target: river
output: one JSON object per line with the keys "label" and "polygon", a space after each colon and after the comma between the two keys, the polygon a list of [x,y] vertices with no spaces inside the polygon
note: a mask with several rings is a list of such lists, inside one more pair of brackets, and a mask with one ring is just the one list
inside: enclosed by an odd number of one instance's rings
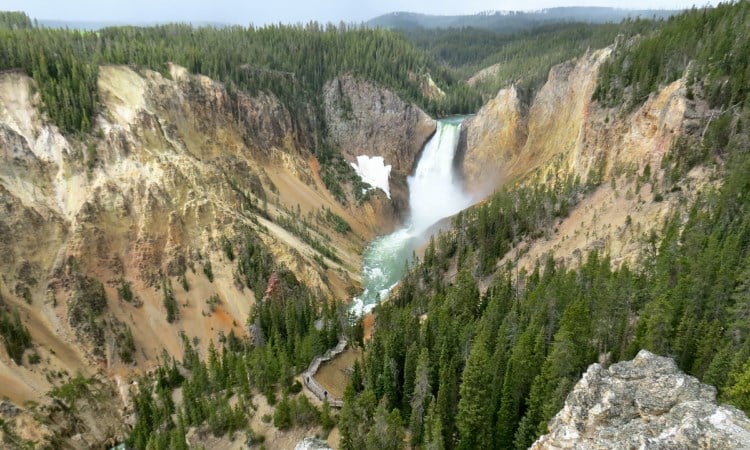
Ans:
{"label": "river", "polygon": [[413,175],[408,178],[410,215],[403,227],[388,235],[376,238],[368,247],[363,256],[363,292],[354,299],[351,309],[357,316],[367,313],[389,294],[390,290],[396,286],[404,274],[408,263],[413,258],[413,252],[430,237],[425,234],[432,226],[442,219],[453,215],[464,209],[473,203],[472,198],[463,191],[461,184],[454,172],[453,162],[459,139],[461,124],[465,117],[452,117],[438,120],[436,132],[426,144]]}

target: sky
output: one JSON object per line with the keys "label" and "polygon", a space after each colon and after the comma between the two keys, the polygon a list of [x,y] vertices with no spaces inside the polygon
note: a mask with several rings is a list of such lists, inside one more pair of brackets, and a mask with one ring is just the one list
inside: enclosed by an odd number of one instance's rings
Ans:
{"label": "sky", "polygon": [[680,9],[718,3],[716,0],[571,0],[567,3],[561,0],[381,0],[181,0],[168,2],[160,0],[0,0],[0,10],[24,10],[30,17],[38,19],[73,21],[96,21],[136,23],[146,23],[175,21],[186,22],[213,22],[246,25],[252,23],[256,25],[281,22],[294,23],[311,21],[358,23],[385,13],[396,11],[406,11],[430,14],[470,14],[490,10],[531,10],[559,6],[605,6],[634,9]]}

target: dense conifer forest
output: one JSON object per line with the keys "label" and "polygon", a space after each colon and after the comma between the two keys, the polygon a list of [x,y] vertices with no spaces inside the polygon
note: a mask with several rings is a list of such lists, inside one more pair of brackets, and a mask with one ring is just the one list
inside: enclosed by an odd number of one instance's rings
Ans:
{"label": "dense conifer forest", "polygon": [[[223,243],[244,283],[262,293],[248,319],[254,341],[220,335],[220,348],[210,343],[207,362],[199,358],[195,343],[185,337],[182,361],[164,355],[157,373],[142,380],[135,404],[137,420],[127,444],[137,448],[184,448],[186,428],[199,425],[217,436],[245,432],[251,444],[263,442],[246,424],[254,391],[278,406],[272,421],[279,429],[315,422],[330,430],[335,424],[327,404],[319,409],[297,394],[302,386],[294,379],[315,355],[335,345],[342,333],[364,348],[364,358],[354,366],[338,420],[342,449],[402,449],[407,436],[410,447],[432,449],[525,448],[540,435],[588,364],[632,358],[640,348],[674,357],[682,369],[719,388],[720,398],[750,413],[750,197],[750,96],[750,3],[743,1],[706,10],[693,10],[663,22],[630,21],[623,24],[594,26],[556,25],[509,37],[470,29],[405,33],[318,25],[253,28],[195,28],[185,25],[110,28],[92,32],[38,28],[24,14],[0,14],[0,70],[22,69],[35,79],[49,117],[68,134],[89,133],[97,110],[96,81],[99,64],[129,64],[166,73],[168,61],[224,82],[231,92],[272,91],[297,115],[318,102],[324,83],[341,73],[352,73],[389,87],[437,115],[476,111],[483,95],[510,81],[523,81],[531,92],[551,65],[587,50],[619,41],[613,58],[604,66],[594,98],[606,106],[638,104],[657,88],[689,71],[691,96],[703,98],[720,111],[702,134],[677,142],[665,159],[662,192],[677,188],[682,175],[700,163],[714,166],[724,182],[699,194],[695,206],[667,221],[636,264],[613,267],[608,255],[595,251],[583,256],[579,268],[566,267],[551,256],[528,273],[497,263],[521,238],[539,236],[600,182],[593,173],[586,180],[563,176],[546,183],[509,187],[454,218],[452,230],[435,237],[388,302],[377,307],[373,338],[363,343],[361,323],[351,323],[343,305],[331,304],[301,283],[293,274],[274,266],[268,249],[250,232],[243,241]],[[13,359],[28,346],[28,332],[0,298],[0,333]],[[459,83],[464,69],[509,61],[515,65],[478,90]],[[448,95],[443,101],[424,98],[412,74],[429,74]],[[479,280],[492,279],[486,294],[480,295]],[[180,389],[182,404],[175,405],[173,392]],[[446,274],[455,267],[457,274],[450,282]]]}
{"label": "dense conifer forest", "polygon": [[[342,449],[370,448],[369,435],[382,433],[379,408],[398,412],[399,422],[409,430],[414,448],[526,448],[545,431],[547,422],[562,406],[566,396],[589,364],[630,359],[642,348],[674,357],[681,369],[719,388],[720,399],[750,412],[750,202],[747,195],[750,184],[748,69],[749,6],[746,1],[709,10],[694,10],[667,21],[659,32],[619,46],[614,59],[604,67],[595,97],[612,106],[619,101],[641,102],[647,94],[691,68],[691,95],[702,96],[721,111],[701,135],[678,142],[665,159],[663,190],[678,189],[676,183],[693,165],[708,164],[717,168],[724,179],[720,186],[702,191],[690,210],[675,214],[658,233],[651,236],[639,263],[614,267],[606,254],[595,251],[583,256],[580,267],[571,269],[550,256],[529,273],[495,264],[523,236],[540,235],[598,181],[563,178],[537,187],[509,188],[454,218],[454,229],[431,242],[421,262],[413,267],[392,299],[376,309],[376,326],[358,377],[351,382],[339,422]],[[479,294],[478,282],[489,273],[495,275],[485,295]],[[448,283],[446,275],[455,266],[458,274]]]}
{"label": "dense conifer forest", "polygon": [[661,27],[664,22],[638,19],[615,24],[560,23],[541,25],[528,30],[508,34],[473,28],[426,29],[408,29],[400,31],[404,37],[449,67],[460,78],[467,79],[484,68],[492,67],[491,71],[476,81],[474,85],[485,100],[494,96],[499,89],[514,83],[525,94],[527,102],[544,82],[551,67],[555,65],[583,54],[587,51],[606,47],[618,40],[625,41],[635,35],[648,35]]}
{"label": "dense conifer forest", "polygon": [[[149,27],[115,27],[93,32],[33,27],[27,16],[17,13],[4,13],[0,19],[0,69],[21,69],[33,77],[39,86],[46,109],[54,122],[66,132],[89,132],[97,105],[96,84],[99,64],[127,64],[167,73],[167,63],[172,62],[183,66],[193,73],[203,74],[226,84],[230,93],[240,91],[250,94],[263,90],[273,92],[295,113],[303,115],[308,104],[318,105],[323,85],[337,75],[351,73],[393,89],[406,99],[415,102],[433,114],[441,115],[470,112],[478,108],[481,99],[475,92],[462,88],[447,70],[399,36],[389,31],[311,23],[305,26],[289,26],[201,28],[178,24]],[[446,98],[431,100],[422,96],[416,75],[429,74],[446,92]]]}

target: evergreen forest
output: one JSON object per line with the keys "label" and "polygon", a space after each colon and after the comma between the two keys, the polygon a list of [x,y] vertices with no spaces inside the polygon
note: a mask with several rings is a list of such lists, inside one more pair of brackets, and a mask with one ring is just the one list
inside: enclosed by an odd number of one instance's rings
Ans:
{"label": "evergreen forest", "polygon": [[[664,159],[658,192],[678,191],[681,178],[699,164],[713,167],[721,180],[700,192],[691,208],[673,214],[649,240],[637,264],[614,264],[602,250],[582,254],[580,265],[570,267],[550,255],[529,271],[498,263],[522,239],[541,236],[601,182],[594,173],[585,179],[569,176],[506,187],[452,219],[451,229],[434,237],[388,301],[376,307],[374,334],[365,343],[361,323],[349,316],[345,305],[329,301],[304,285],[296,275],[275,265],[269,249],[249,230],[245,239],[221,244],[243,282],[261,294],[247,320],[253,339],[225,335],[208,344],[207,360],[199,358],[198,343],[184,335],[182,360],[164,354],[155,373],[142,379],[134,403],[137,419],[126,445],[135,448],[184,449],[186,429],[199,426],[216,436],[246,433],[248,446],[264,444],[248,425],[254,392],[263,394],[276,413],[266,419],[280,429],[318,423],[326,432],[338,425],[341,449],[524,449],[546,431],[546,427],[586,368],[594,362],[609,363],[633,358],[641,348],[673,357],[681,369],[718,389],[720,399],[750,413],[750,75],[750,2],[744,0],[705,9],[694,9],[665,20],[627,20],[618,24],[548,24],[508,35],[473,28],[389,30],[311,23],[303,26],[199,27],[177,24],[148,27],[112,27],[94,32],[41,28],[21,13],[0,13],[0,70],[21,70],[34,78],[49,118],[72,137],[89,134],[98,109],[96,82],[100,64],[126,64],[167,74],[170,61],[225,83],[230,94],[272,92],[301,121],[312,121],[323,142],[326,128],[319,120],[323,85],[338,75],[350,73],[390,88],[435,116],[474,112],[500,88],[516,82],[531,100],[552,65],[615,42],[612,56],[601,70],[594,98],[604,107],[634,109],[660,87],[688,73],[688,96],[705,100],[717,113],[702,132],[676,142]],[[317,354],[336,345],[342,335],[364,352],[353,368],[339,414],[309,403],[296,377]],[[0,334],[10,357],[17,361],[29,346],[29,332],[0,297]],[[429,75],[446,94],[441,100],[424,96],[415,75]],[[490,77],[471,86],[464,82],[473,72],[495,64],[500,66]],[[331,213],[329,219],[349,232],[344,220]],[[179,390],[182,400],[176,405],[173,394]],[[121,296],[132,295],[124,284]],[[165,284],[165,309],[170,304]],[[480,283],[490,284],[481,294]]]}
{"label": "evergreen forest", "polygon": [[[590,363],[631,360],[641,348],[673,357],[682,369],[719,389],[719,398],[750,413],[750,202],[747,193],[750,188],[750,100],[748,96],[750,4],[741,2],[706,10],[692,10],[665,22],[657,32],[620,45],[601,73],[595,97],[606,104],[639,104],[656,88],[676,79],[686,70],[691,74],[689,95],[700,96],[721,111],[701,135],[677,142],[664,160],[663,192],[679,188],[676,182],[696,164],[715,166],[723,178],[719,186],[701,191],[694,206],[667,219],[660,232],[649,236],[639,263],[614,265],[607,254],[595,250],[581,256],[581,264],[573,269],[550,255],[530,272],[496,264],[523,236],[539,236],[598,182],[594,173],[586,181],[563,177],[543,183],[504,188],[482,204],[455,216],[452,230],[431,241],[421,261],[414,265],[391,300],[376,309],[376,325],[358,376],[351,381],[339,422],[342,449],[375,448],[368,439],[379,426],[380,407],[396,416],[409,432],[411,448],[473,448],[525,449],[546,431],[547,422],[561,409],[567,395]],[[486,293],[480,296],[479,281],[492,279]],[[458,270],[454,278],[448,276],[450,270]]]}
{"label": "evergreen forest", "polygon": [[[303,26],[230,27],[218,28],[173,24],[151,27],[113,27],[94,32],[33,27],[27,16],[5,12],[0,22],[0,70],[22,69],[36,80],[50,118],[67,133],[88,133],[97,107],[96,82],[99,66],[103,64],[124,64],[158,71],[167,74],[167,64],[171,62],[186,67],[191,73],[202,74],[225,83],[230,93],[241,91],[251,95],[259,91],[271,91],[301,120],[312,120],[304,117],[307,105],[318,106],[323,85],[338,75],[348,73],[368,79],[394,90],[407,100],[413,101],[435,115],[473,112],[479,107],[480,99],[476,93],[461,86],[449,71],[395,33],[356,27],[322,25],[313,22]],[[423,97],[414,75],[429,74],[447,94],[444,99],[431,100]]]}

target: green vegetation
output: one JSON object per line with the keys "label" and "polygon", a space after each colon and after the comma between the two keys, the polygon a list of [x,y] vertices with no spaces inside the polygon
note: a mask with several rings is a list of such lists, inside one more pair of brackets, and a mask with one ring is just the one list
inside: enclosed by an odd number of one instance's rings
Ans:
{"label": "green vegetation", "polygon": [[75,292],[69,307],[69,313],[71,324],[77,325],[86,321],[91,321],[95,317],[99,316],[107,307],[107,299],[103,284],[99,280],[79,274],[75,275]]}
{"label": "green vegetation", "polygon": [[233,249],[232,244],[225,236],[222,240],[222,247],[226,256],[229,260],[231,262],[233,262],[235,258],[234,250]]}
{"label": "green vegetation", "polygon": [[0,29],[12,29],[10,30],[31,28],[34,26],[31,20],[25,13],[16,11],[17,12],[0,11]]}
{"label": "green vegetation", "polygon": [[700,93],[714,107],[726,109],[742,102],[746,97],[750,88],[750,34],[746,33],[750,25],[750,4],[746,0],[735,3],[721,4],[714,8],[692,10],[668,20],[660,32],[639,39],[632,45],[620,45],[612,59],[605,64],[600,73],[599,84],[593,98],[608,106],[614,106],[623,103],[634,109],[659,87],[676,80],[687,73],[689,78],[688,97]]}
{"label": "green vegetation", "polygon": [[136,349],[134,338],[131,330],[129,326],[122,324],[115,333],[115,338],[118,351],[118,355],[122,362],[126,364],[130,364],[134,362],[134,358]]}
{"label": "green vegetation", "polygon": [[81,374],[79,373],[64,384],[51,390],[49,394],[53,397],[57,398],[67,403],[70,408],[75,408],[76,401],[90,394],[90,387],[92,380],[86,378]]}
{"label": "green vegetation", "polygon": [[210,296],[206,301],[207,306],[209,307],[209,312],[213,313],[221,303],[220,296],[219,298],[218,294],[213,294],[215,295]]}
{"label": "green vegetation", "polygon": [[27,328],[23,325],[18,310],[8,308],[0,294],[0,336],[9,355],[17,364],[21,364],[24,352],[32,346],[31,337]]}
{"label": "green vegetation", "polygon": [[[441,236],[426,252],[425,261],[410,272],[392,301],[378,307],[376,330],[367,348],[362,386],[347,400],[355,410],[367,395],[406,418],[417,443],[437,439],[429,434],[426,412],[432,407],[446,448],[525,448],[546,430],[546,423],[561,407],[566,395],[588,365],[602,357],[615,361],[632,358],[641,347],[675,357],[682,369],[719,388],[723,398],[747,410],[747,361],[750,356],[748,276],[750,272],[750,203],[744,194],[750,187],[746,174],[750,168],[750,158],[744,155],[733,161],[731,172],[721,190],[702,195],[681,232],[679,214],[665,225],[660,245],[653,254],[646,254],[638,272],[627,266],[612,270],[610,259],[594,252],[585,257],[585,263],[576,271],[550,258],[531,273],[516,273],[512,267],[500,269],[486,294],[481,296],[476,285],[482,258],[481,247],[471,236],[479,217],[461,222],[454,233]],[[356,413],[361,425],[350,429],[342,427],[342,448],[354,448],[374,423],[373,411]],[[449,261],[458,261],[460,270],[452,286],[444,281]],[[425,314],[428,319],[420,325],[419,317]],[[496,235],[505,246],[511,242]]]}
{"label": "green vegetation", "polygon": [[[181,448],[188,427],[198,427],[209,431],[216,436],[232,435],[243,430],[252,442],[263,442],[249,427],[248,419],[253,409],[251,396],[263,392],[273,405],[276,401],[276,393],[280,390],[285,397],[278,403],[273,420],[278,428],[305,426],[332,420],[311,404],[305,396],[292,397],[301,387],[298,382],[292,383],[293,377],[309,364],[312,357],[335,345],[342,330],[339,309],[314,293],[298,281],[292,273],[284,270],[273,270],[274,276],[260,276],[266,280],[274,279],[275,289],[254,307],[249,320],[252,340],[239,339],[232,331],[227,337],[220,336],[221,349],[217,349],[212,341],[208,346],[206,361],[201,359],[195,343],[183,334],[184,355],[181,363],[165,355],[154,377],[142,380],[135,402],[137,420],[128,442],[133,448]],[[246,268],[268,251],[258,245],[255,257],[242,252],[237,256]],[[178,388],[182,388],[182,404],[174,404],[171,393]]]}
{"label": "green vegetation", "polygon": [[348,222],[340,216],[329,209],[325,208],[325,220],[331,225],[332,225],[335,231],[341,234],[345,234],[349,233],[352,229]]}
{"label": "green vegetation", "polygon": [[168,279],[164,279],[162,283],[163,299],[163,305],[165,309],[166,313],[166,319],[168,323],[173,323],[179,320],[180,315],[179,306],[175,297],[174,292],[172,288],[171,283]]}
{"label": "green vegetation", "polygon": [[308,399],[304,394],[295,398],[291,398],[284,397],[276,407],[273,419],[274,426],[280,429],[287,429],[296,426],[309,426],[321,422],[321,413]]}
{"label": "green vegetation", "polygon": [[270,252],[263,244],[259,237],[248,229],[244,235],[244,241],[238,252],[238,269],[236,273],[236,280],[238,284],[246,286],[254,292],[256,300],[260,300],[275,266],[273,258]]}
{"label": "green vegetation", "polygon": [[[276,222],[284,228],[299,237],[320,254],[318,258],[322,264],[322,257],[327,258],[336,263],[341,263],[341,260],[334,248],[325,244],[320,238],[323,238],[326,242],[331,239],[320,230],[306,217],[301,214],[298,204],[297,210],[286,210],[286,215],[280,215],[276,217]],[[348,225],[341,217],[342,224],[331,216],[327,220],[333,220],[336,227],[343,227],[343,224]]]}
{"label": "green vegetation", "polygon": [[346,204],[348,199],[347,193],[344,186],[349,185],[354,198],[359,203],[366,201],[369,197],[369,185],[363,182],[339,151],[328,145],[321,145],[315,153],[320,163],[321,171],[321,177],[326,187],[340,203]]}
{"label": "green vegetation", "polygon": [[569,176],[562,179],[553,179],[537,183],[532,187],[521,187],[510,191],[504,190],[494,195],[489,201],[458,215],[454,221],[454,226],[465,231],[459,240],[443,247],[440,254],[432,246],[425,255],[425,264],[445,267],[448,257],[461,249],[475,254],[478,264],[477,271],[480,275],[495,272],[497,261],[510,250],[511,246],[519,242],[522,237],[529,236],[534,238],[542,236],[543,230],[553,223],[553,219],[566,217],[570,208],[578,202],[580,195],[586,192],[586,187],[581,185],[580,180]]}
{"label": "green vegetation", "polygon": [[[745,88],[730,88],[747,74],[747,59],[718,70],[716,61],[733,61],[734,56],[716,52],[712,63],[701,62],[698,51],[696,62],[684,61],[684,66],[706,78],[695,78],[693,96],[723,107],[723,112],[706,121],[704,131],[678,141],[663,162],[664,180],[654,185],[656,202],[679,190],[678,182],[696,164],[714,164],[722,183],[699,193],[695,203],[667,219],[660,232],[644,238],[644,252],[636,265],[613,265],[608,256],[597,251],[581,254],[575,269],[549,255],[529,273],[514,266],[513,261],[501,267],[496,263],[523,237],[539,237],[578,200],[580,195],[603,180],[597,168],[584,182],[568,177],[539,181],[531,187],[517,187],[495,194],[490,200],[455,217],[453,229],[429,243],[422,262],[412,267],[390,302],[378,306],[373,335],[366,347],[360,376],[351,378],[340,422],[343,449],[363,448],[383,417],[374,408],[400,415],[410,432],[413,448],[527,448],[546,428],[548,420],[562,407],[564,399],[588,365],[599,360],[608,363],[631,358],[642,348],[673,357],[683,370],[718,388],[721,399],[749,412],[750,308],[750,225],[750,155],[746,149],[750,138],[750,102]],[[641,39],[668,43],[653,55],[653,61],[672,61],[682,47],[669,43],[677,27],[699,19],[705,26],[698,47],[744,51],[744,45],[748,3],[744,2],[707,11],[691,11],[664,24],[663,33]],[[638,44],[621,48],[615,61],[641,61],[653,48]],[[732,35],[720,24],[743,24]],[[711,79],[723,79],[718,98]],[[654,182],[650,166],[640,177]],[[480,295],[479,282],[490,284],[485,293]],[[652,73],[666,74],[658,63]],[[732,45],[720,46],[728,38]]]}
{"label": "green vegetation", "polygon": [[104,357],[105,329],[105,324],[102,316],[107,308],[107,297],[102,282],[78,272],[78,264],[72,256],[68,261],[68,268],[72,272],[73,292],[68,304],[68,320],[79,338],[90,340],[94,347],[94,353],[99,357]]}
{"label": "green vegetation", "polygon": [[209,282],[213,283],[214,279],[214,276],[210,259],[207,256],[206,258],[202,265],[204,274],[205,274],[209,281]]}
{"label": "green vegetation", "polygon": [[647,20],[627,20],[618,24],[594,24],[570,23],[548,24],[512,34],[502,34],[474,28],[463,28],[428,30],[418,29],[403,31],[404,36],[419,48],[423,49],[448,66],[462,78],[467,78],[484,68],[496,65],[491,74],[477,82],[476,87],[485,100],[494,96],[499,89],[516,84],[528,101],[546,80],[550,67],[583,54],[588,50],[603,48],[612,44],[619,35],[624,39],[659,28],[663,23]]}
{"label": "green vegetation", "polygon": [[118,294],[118,298],[127,302],[132,302],[134,298],[132,290],[132,284],[124,279],[120,279],[120,284],[117,289]]}
{"label": "green vegetation", "polygon": [[[261,91],[272,92],[285,103],[300,122],[308,120],[309,106],[317,108],[324,83],[339,75],[349,73],[369,79],[397,91],[405,99],[416,102],[429,111],[444,114],[469,112],[479,106],[479,97],[467,102],[462,96],[473,94],[467,91],[450,97],[456,103],[432,102],[421,95],[418,83],[409,77],[410,73],[429,73],[443,89],[450,93],[457,86],[446,70],[428,56],[416,49],[407,41],[388,31],[310,23],[305,26],[230,27],[218,28],[207,27],[195,28],[185,25],[166,25],[146,28],[132,27],[107,28],[94,33],[18,26],[0,27],[0,69],[22,69],[36,80],[46,107],[53,121],[67,132],[89,132],[96,107],[96,81],[99,65],[107,63],[136,65],[166,73],[168,61],[184,66],[191,72],[203,74],[225,83],[231,95],[243,92],[251,95]],[[28,18],[4,14],[3,22],[30,23]],[[471,104],[472,110],[461,109],[460,104]],[[238,120],[243,118],[236,110]]]}
{"label": "green vegetation", "polygon": [[617,23],[629,18],[641,17],[646,18],[667,18],[676,11],[650,9],[644,10],[637,10],[602,7],[573,7],[559,7],[547,8],[542,11],[500,11],[480,13],[471,15],[432,15],[403,12],[396,12],[377,17],[367,22],[371,26],[405,30],[424,29],[452,29],[471,28],[490,31],[500,34],[511,34],[533,30],[546,25],[558,23],[596,24],[607,23]]}

